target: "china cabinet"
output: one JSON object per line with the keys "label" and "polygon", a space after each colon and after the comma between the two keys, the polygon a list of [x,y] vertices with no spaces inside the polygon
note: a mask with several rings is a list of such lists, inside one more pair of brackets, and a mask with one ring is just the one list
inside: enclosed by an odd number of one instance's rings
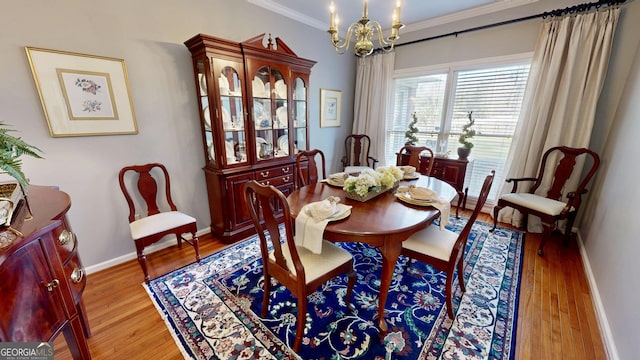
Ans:
{"label": "china cabinet", "polygon": [[244,201],[244,183],[253,180],[276,186],[287,196],[293,189],[296,175],[295,155],[299,150],[308,149],[309,136],[307,123],[308,117],[307,109],[310,71],[316,62],[298,57],[282,40],[263,34],[239,43],[202,34],[198,34],[185,42],[192,56],[202,135],[202,140],[205,163],[204,169],[210,212],[212,233],[226,242],[232,242],[243,238],[255,232]]}

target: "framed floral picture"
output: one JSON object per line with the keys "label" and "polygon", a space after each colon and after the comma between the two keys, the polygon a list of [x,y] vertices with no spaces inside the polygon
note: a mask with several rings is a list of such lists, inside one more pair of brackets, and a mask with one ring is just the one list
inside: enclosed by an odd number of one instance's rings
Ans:
{"label": "framed floral picture", "polygon": [[320,127],[341,127],[341,109],[342,91],[338,90],[320,89],[320,107],[321,111],[320,118]]}
{"label": "framed floral picture", "polygon": [[106,57],[39,48],[25,47],[28,59],[50,132],[51,137],[105,135],[128,134],[137,134],[138,131],[133,104],[130,94],[126,68],[124,60]]}

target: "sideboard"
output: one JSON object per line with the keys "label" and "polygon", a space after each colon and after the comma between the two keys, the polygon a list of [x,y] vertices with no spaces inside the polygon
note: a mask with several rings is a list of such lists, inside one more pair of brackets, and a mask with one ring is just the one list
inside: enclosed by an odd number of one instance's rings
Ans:
{"label": "sideboard", "polygon": [[[431,176],[447,182],[455,188],[458,194],[458,201],[456,211],[456,217],[459,217],[459,210],[462,204],[462,209],[466,209],[466,201],[468,192],[468,188],[464,188],[465,177],[468,165],[473,161],[469,159],[461,159],[453,157],[447,158],[436,157],[435,160]],[[426,168],[431,158],[427,156],[422,156],[420,163],[420,167],[419,171],[424,174],[426,173]]]}
{"label": "sideboard", "polygon": [[86,284],[86,277],[77,250],[77,239],[72,231],[66,215],[71,205],[70,196],[54,187],[44,186],[30,186],[28,190],[29,209],[22,199],[11,222],[11,229],[7,227],[0,228],[0,236],[5,240],[0,251],[0,301],[3,305],[3,310],[0,316],[0,342],[50,342],[62,332],[74,359],[91,359],[87,338],[91,335],[85,308],[81,297]]}

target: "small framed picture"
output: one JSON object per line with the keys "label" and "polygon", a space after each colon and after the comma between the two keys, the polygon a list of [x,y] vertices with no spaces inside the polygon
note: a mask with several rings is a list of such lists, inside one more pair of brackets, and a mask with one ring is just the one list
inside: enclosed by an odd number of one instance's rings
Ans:
{"label": "small framed picture", "polygon": [[320,127],[341,127],[341,113],[342,91],[338,90],[324,89],[320,89],[320,107],[321,111],[320,118]]}
{"label": "small framed picture", "polygon": [[39,48],[26,47],[26,52],[50,132],[52,137],[101,135],[137,134],[138,130],[133,105],[130,94],[126,68],[124,60],[120,59]]}

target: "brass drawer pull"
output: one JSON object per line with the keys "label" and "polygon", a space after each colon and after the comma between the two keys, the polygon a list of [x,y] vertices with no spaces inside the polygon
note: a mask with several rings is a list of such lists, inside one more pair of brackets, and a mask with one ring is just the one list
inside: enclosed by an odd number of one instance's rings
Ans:
{"label": "brass drawer pull", "polygon": [[284,183],[285,182],[289,182],[290,181],[290,177],[288,176],[284,177],[283,178]]}
{"label": "brass drawer pull", "polygon": [[271,185],[270,184],[270,181],[265,181],[267,182],[262,182],[262,185],[267,186]]}
{"label": "brass drawer pull", "polygon": [[282,172],[285,173],[289,173],[290,169],[289,167],[284,167],[286,168],[282,168]]}
{"label": "brass drawer pull", "polygon": [[52,292],[53,290],[59,286],[59,280],[55,279],[52,282],[45,284],[45,286],[48,292]]}
{"label": "brass drawer pull", "polygon": [[76,267],[72,272],[70,275],[70,277],[71,281],[75,284],[77,284],[81,282],[84,276],[84,269],[80,267]]}
{"label": "brass drawer pull", "polygon": [[268,177],[270,172],[268,171],[264,172],[260,172],[260,175],[264,178]]}
{"label": "brass drawer pull", "polygon": [[60,245],[64,246],[74,241],[74,237],[75,237],[73,233],[65,229],[60,234],[58,238]]}

